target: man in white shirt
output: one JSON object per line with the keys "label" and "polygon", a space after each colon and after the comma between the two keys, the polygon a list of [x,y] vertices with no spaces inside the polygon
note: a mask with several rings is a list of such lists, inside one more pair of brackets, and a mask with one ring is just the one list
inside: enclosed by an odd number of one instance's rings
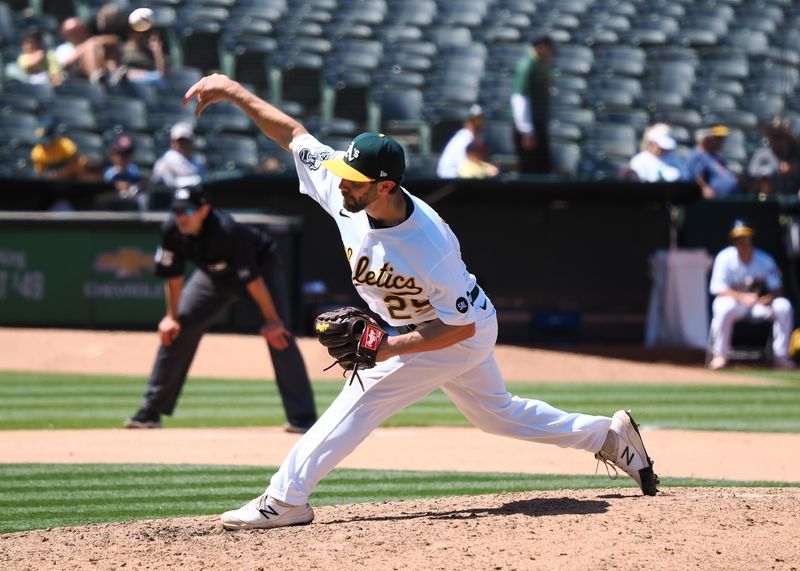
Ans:
{"label": "man in white shirt", "polygon": [[205,173],[205,168],[195,153],[195,136],[193,127],[190,123],[181,122],[174,124],[170,131],[170,148],[154,164],[150,180],[155,184],[159,184],[174,189],[184,185],[184,181],[190,178],[204,177]]}
{"label": "man in white shirt", "polygon": [[484,115],[481,107],[476,104],[471,106],[469,116],[462,126],[448,142],[442,152],[437,165],[437,177],[446,179],[459,178],[459,170],[467,160],[467,147],[479,137],[484,125]]}
{"label": "man in white shirt", "polygon": [[794,368],[796,364],[788,358],[788,349],[794,321],[792,305],[782,294],[782,281],[780,272],[773,258],[765,252],[753,246],[753,229],[744,221],[736,219],[729,234],[732,244],[719,252],[714,261],[709,288],[711,295],[716,296],[712,305],[711,339],[713,356],[708,366],[712,369],[719,369],[726,366],[732,333],[735,322],[748,317],[773,321],[773,353],[775,366],[784,369]]}
{"label": "man in white shirt", "polygon": [[405,157],[400,143],[382,134],[364,133],[354,138],[345,152],[337,151],[315,139],[301,124],[223,75],[206,76],[188,90],[184,101],[198,97],[197,114],[216,101],[229,100],[244,110],[265,135],[293,153],[301,191],[314,200],[331,216],[339,231],[355,288],[371,310],[402,333],[384,336],[377,353],[377,366],[358,372],[364,388],[354,383],[346,384],[332,405],[294,446],[263,494],[240,508],[222,514],[222,524],[229,529],[267,528],[310,523],[314,513],[307,499],[319,481],[390,416],[440,387],[472,423],[490,433],[590,451],[601,461],[610,462],[634,479],[646,495],[656,495],[658,480],[635,423],[626,411],[618,411],[613,418],[563,412],[541,401],[512,396],[507,390],[493,355],[498,331],[495,307],[462,261],[459,242],[449,227],[430,206],[400,186],[405,173]]}
{"label": "man in white shirt", "polygon": [[631,158],[629,165],[641,182],[673,182],[683,177],[677,162],[673,160],[672,153],[676,147],[676,141],[668,134],[658,131],[654,131],[647,134],[647,145],[645,149]]}

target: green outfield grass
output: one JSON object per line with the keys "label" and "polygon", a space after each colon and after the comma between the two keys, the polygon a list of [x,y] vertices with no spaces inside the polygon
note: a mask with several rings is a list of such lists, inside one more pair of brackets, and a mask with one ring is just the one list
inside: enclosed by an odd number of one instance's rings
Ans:
{"label": "green outfield grass", "polygon": [[[214,514],[238,507],[261,492],[275,467],[213,466],[201,465],[126,465],[0,464],[0,533],[94,523]],[[337,469],[320,483],[313,496],[315,506],[462,495],[475,495],[508,492],[619,487],[631,488],[634,483],[625,477],[613,482],[604,474],[595,476],[565,476],[498,473],[479,473],[388,471]],[[797,486],[770,482],[737,482],[685,479],[665,479],[661,486]],[[476,509],[497,508],[478,503]]]}
{"label": "green outfield grass", "polygon": [[[509,383],[509,390],[521,396],[540,399],[564,410],[609,416],[618,408],[631,408],[644,426],[681,429],[792,432],[800,432],[800,382],[780,386],[678,385],[633,384]],[[144,377],[0,372],[0,429],[101,428],[119,427],[123,419],[135,412],[146,384]],[[167,427],[279,426],[285,419],[276,385],[271,382],[193,378],[188,381],[175,415],[164,420]],[[440,390],[397,414],[386,422],[386,426],[465,426],[469,424]],[[315,382],[314,387],[318,410],[323,411],[341,390],[341,383]],[[795,378],[789,374],[783,373],[781,378]]]}

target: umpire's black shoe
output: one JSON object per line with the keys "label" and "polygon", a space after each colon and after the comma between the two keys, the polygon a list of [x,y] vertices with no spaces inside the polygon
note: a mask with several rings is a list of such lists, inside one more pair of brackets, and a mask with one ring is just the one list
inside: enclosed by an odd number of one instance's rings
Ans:
{"label": "umpire's black shoe", "polygon": [[303,424],[296,424],[289,422],[283,425],[283,430],[288,433],[300,434],[304,434],[310,429],[311,425]]}
{"label": "umpire's black shoe", "polygon": [[125,420],[123,423],[123,428],[134,428],[138,429],[143,428],[162,428],[162,425],[159,413],[155,413],[141,408],[135,415]]}

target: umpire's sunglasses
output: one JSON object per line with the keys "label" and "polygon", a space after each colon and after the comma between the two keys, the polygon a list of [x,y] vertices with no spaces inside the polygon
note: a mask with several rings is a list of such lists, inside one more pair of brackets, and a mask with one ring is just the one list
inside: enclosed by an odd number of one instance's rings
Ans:
{"label": "umpire's sunglasses", "polygon": [[196,208],[190,207],[183,208],[179,207],[173,207],[172,212],[177,216],[192,216],[197,210]]}

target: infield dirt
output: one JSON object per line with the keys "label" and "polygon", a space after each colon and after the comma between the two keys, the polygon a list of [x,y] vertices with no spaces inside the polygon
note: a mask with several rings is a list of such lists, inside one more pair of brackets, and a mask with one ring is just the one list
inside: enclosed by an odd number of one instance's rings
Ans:
{"label": "infield dirt", "polygon": [[[675,489],[666,484],[655,498],[641,497],[629,489],[541,492],[433,499],[318,508],[316,521],[309,526],[260,532],[225,532],[214,517],[205,517],[95,525],[0,535],[0,568],[4,569],[454,569],[676,569],[797,569],[800,565],[800,488]],[[167,430],[133,434],[125,431],[26,431],[2,433],[0,462],[165,462],[171,448],[173,461],[198,462],[203,458],[191,452],[175,460],[175,450],[193,451],[219,440],[232,454],[215,457],[219,463],[238,463],[230,455],[253,459],[248,453],[268,441],[282,451],[297,438],[269,429],[251,431]],[[468,429],[384,429],[373,435],[354,455],[363,467],[410,468],[417,457],[427,457],[429,469],[466,469],[463,459],[482,455],[481,470],[563,473],[584,473],[595,464],[582,453],[490,437]],[[800,481],[799,436],[647,430],[644,436],[661,475]],[[124,374],[147,374],[156,346],[155,334],[0,329],[0,370],[46,370]],[[497,358],[508,380],[648,382],[765,384],[776,381],[708,372],[699,367],[650,364],[539,350],[498,347]],[[207,335],[191,374],[243,378],[271,377],[265,350],[257,337]],[[329,361],[312,340],[300,340],[312,378]],[[35,447],[37,442],[59,442],[51,449]],[[264,455],[249,464],[278,462]],[[514,466],[503,465],[503,458],[518,461]],[[68,453],[54,457],[56,448]],[[338,373],[325,378],[340,381]]]}

